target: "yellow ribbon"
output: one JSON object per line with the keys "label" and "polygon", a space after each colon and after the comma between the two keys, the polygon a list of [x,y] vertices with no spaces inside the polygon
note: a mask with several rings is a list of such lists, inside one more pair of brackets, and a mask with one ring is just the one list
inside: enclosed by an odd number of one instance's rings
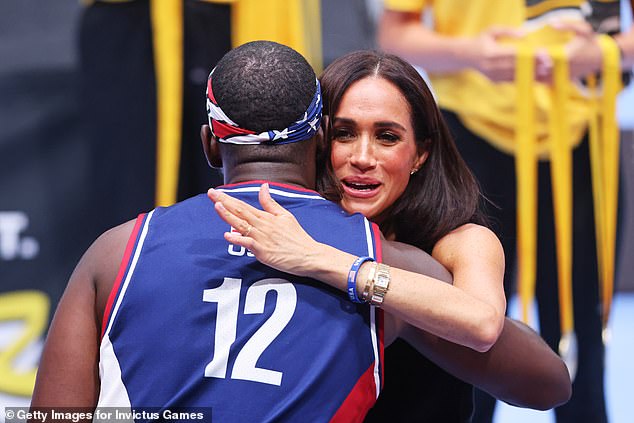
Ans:
{"label": "yellow ribbon", "polygon": [[601,35],[598,39],[603,54],[602,71],[602,96],[597,96],[596,81],[594,77],[589,78],[589,86],[593,95],[593,117],[590,123],[590,151],[594,202],[596,242],[602,311],[603,329],[607,327],[612,302],[614,283],[617,213],[618,201],[619,167],[619,134],[616,116],[616,98],[621,88],[620,69],[620,52],[612,37]]}
{"label": "yellow ribbon", "polygon": [[179,0],[151,0],[150,9],[152,26],[155,68],[157,112],[156,116],[157,138],[156,200],[156,206],[162,206],[170,205],[176,202],[179,167],[182,120],[183,72],[183,2]]}
{"label": "yellow ribbon", "polygon": [[562,337],[573,332],[574,327],[572,287],[572,176],[572,148],[567,136],[568,124],[566,109],[566,102],[571,88],[569,78],[569,68],[564,46],[555,46],[548,49],[554,63],[552,96],[553,114],[550,120],[551,140],[551,173],[555,226],[560,314],[560,322]]}
{"label": "yellow ribbon", "polygon": [[[596,78],[589,77],[589,86],[592,93],[592,110],[589,126],[589,138],[595,218],[596,243],[604,329],[607,325],[613,296],[619,165],[619,147],[618,126],[616,118],[616,97],[621,88],[619,51],[612,37],[601,35],[598,39],[603,55],[603,96],[596,95]],[[569,68],[564,45],[557,45],[547,49],[554,62],[554,79],[551,91],[552,113],[549,123],[551,168],[556,239],[560,317],[560,324],[563,344],[574,343],[574,322],[572,284],[572,147],[569,133],[569,124],[566,107],[572,88],[569,78]],[[516,160],[517,182],[519,278],[518,287],[522,308],[522,319],[528,323],[530,307],[534,299],[536,267],[536,226],[537,170],[536,137],[532,124],[535,120],[533,91],[534,83],[534,47],[528,43],[518,43],[516,79],[517,96],[517,130],[516,134],[517,150]]]}
{"label": "yellow ribbon", "polygon": [[537,215],[537,169],[536,136],[534,124],[535,118],[535,107],[533,94],[534,80],[534,48],[527,44],[518,44],[516,73],[517,99],[517,128],[516,133],[517,150],[515,154],[517,187],[517,212],[519,277],[518,288],[520,295],[522,310],[522,320],[528,323],[530,307],[534,299],[536,272],[536,237]]}

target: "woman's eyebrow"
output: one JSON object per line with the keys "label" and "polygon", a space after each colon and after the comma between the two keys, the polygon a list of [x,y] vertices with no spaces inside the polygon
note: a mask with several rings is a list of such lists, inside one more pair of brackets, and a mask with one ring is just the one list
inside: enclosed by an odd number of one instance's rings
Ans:
{"label": "woman's eyebrow", "polygon": [[[374,123],[373,127],[384,128],[396,128],[404,131],[407,129],[399,123],[392,121],[379,121]],[[343,117],[335,117],[332,122],[335,124],[356,125],[356,121],[352,119]]]}
{"label": "woman's eyebrow", "polygon": [[350,125],[354,125],[357,123],[352,119],[339,117],[335,117],[333,120],[333,123]]}
{"label": "woman's eyebrow", "polygon": [[405,131],[406,129],[405,127],[398,123],[393,121],[378,121],[380,122],[375,122],[374,125],[375,127],[386,128],[396,128]]}

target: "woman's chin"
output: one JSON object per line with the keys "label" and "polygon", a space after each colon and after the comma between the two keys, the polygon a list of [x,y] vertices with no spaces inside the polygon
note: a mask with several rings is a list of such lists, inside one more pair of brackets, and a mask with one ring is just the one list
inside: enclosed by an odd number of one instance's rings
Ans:
{"label": "woman's chin", "polygon": [[370,220],[374,222],[374,217],[376,217],[377,213],[373,206],[370,202],[357,198],[352,198],[344,197],[341,204],[344,209],[349,213],[359,213],[363,215]]}

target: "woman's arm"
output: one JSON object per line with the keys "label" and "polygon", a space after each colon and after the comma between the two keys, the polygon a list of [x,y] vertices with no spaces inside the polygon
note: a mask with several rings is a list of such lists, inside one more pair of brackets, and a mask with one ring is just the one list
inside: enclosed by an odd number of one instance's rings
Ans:
{"label": "woman's arm", "polygon": [[[486,282],[477,296],[435,278],[393,267],[390,272],[392,281],[382,306],[385,311],[416,327],[453,342],[481,351],[486,351],[495,343],[502,329],[504,318],[504,296],[501,281],[504,266],[498,266],[491,273],[500,273]],[[226,233],[225,238],[231,243],[243,246],[253,252],[258,260],[272,267],[286,272],[319,280],[343,291],[347,290],[347,276],[351,266],[356,257],[314,240],[300,226],[293,215],[277,204],[269,195],[268,187],[264,185],[260,192],[260,199],[264,212],[218,191],[210,190],[209,196],[216,204],[216,210],[224,220],[246,236],[235,233]],[[405,264],[405,248],[385,241],[383,245],[383,255],[386,263],[393,265]],[[410,260],[408,269],[428,274],[429,267],[420,257],[428,255],[417,250],[418,255]],[[360,296],[368,276],[370,265],[362,265],[357,278],[357,289]],[[496,250],[482,247],[479,257],[495,254]],[[474,287],[480,280],[471,281]]]}
{"label": "woman's arm", "polygon": [[496,235],[486,227],[475,224],[465,224],[455,229],[440,239],[434,246],[431,255],[453,275],[453,286],[480,300],[489,304],[494,308],[499,316],[504,316],[506,308],[506,301],[503,286],[505,267],[504,253],[501,243]]}

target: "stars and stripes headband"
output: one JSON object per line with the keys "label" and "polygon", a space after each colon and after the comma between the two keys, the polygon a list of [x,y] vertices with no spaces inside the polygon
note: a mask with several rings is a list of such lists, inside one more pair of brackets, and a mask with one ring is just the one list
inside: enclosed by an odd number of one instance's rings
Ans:
{"label": "stars and stripes headband", "polygon": [[215,99],[212,88],[213,69],[208,78],[206,97],[207,110],[210,128],[213,134],[217,137],[219,142],[237,144],[284,144],[301,141],[311,138],[318,131],[322,115],[322,101],[319,81],[316,79],[316,92],[307,110],[301,119],[295,122],[288,127],[281,130],[270,130],[259,133],[241,128],[224,113]]}

